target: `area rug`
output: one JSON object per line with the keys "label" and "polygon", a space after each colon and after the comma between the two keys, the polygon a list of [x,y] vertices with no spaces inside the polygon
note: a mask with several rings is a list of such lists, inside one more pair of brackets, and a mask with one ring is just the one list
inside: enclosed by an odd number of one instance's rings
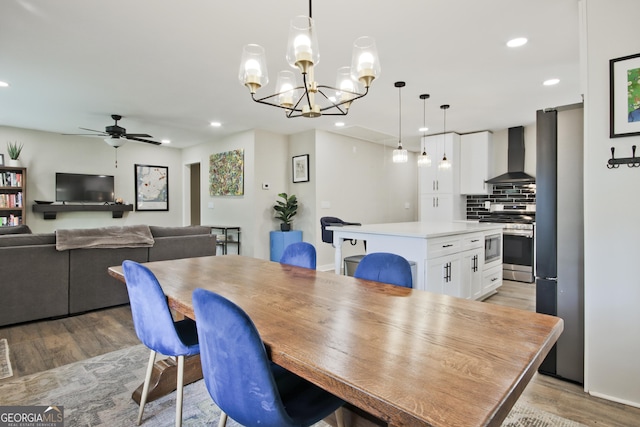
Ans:
{"label": "area rug", "polygon": [[[64,406],[65,427],[134,426],[139,406],[131,399],[131,392],[143,381],[148,354],[146,347],[140,345],[106,354],[39,373],[0,382],[0,406],[11,405],[53,405]],[[217,425],[220,411],[210,398],[203,381],[199,381],[184,388],[183,426]],[[536,409],[517,402],[502,427],[584,427],[583,425]],[[150,426],[173,426],[175,421],[175,393],[145,405],[143,423]],[[228,427],[242,427],[230,419],[226,422]],[[319,422],[314,427],[330,427],[325,422]]]}
{"label": "area rug", "polygon": [[0,339],[0,380],[8,378],[13,376],[13,373],[9,355],[9,348],[7,340],[3,338],[4,339]]}

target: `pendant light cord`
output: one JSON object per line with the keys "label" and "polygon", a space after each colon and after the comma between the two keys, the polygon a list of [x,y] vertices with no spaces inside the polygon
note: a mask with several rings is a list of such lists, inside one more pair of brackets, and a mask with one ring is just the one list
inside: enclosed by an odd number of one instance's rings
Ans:
{"label": "pendant light cord", "polygon": [[402,105],[401,100],[401,87],[399,87],[399,145],[400,149],[402,147],[401,136],[401,109]]}

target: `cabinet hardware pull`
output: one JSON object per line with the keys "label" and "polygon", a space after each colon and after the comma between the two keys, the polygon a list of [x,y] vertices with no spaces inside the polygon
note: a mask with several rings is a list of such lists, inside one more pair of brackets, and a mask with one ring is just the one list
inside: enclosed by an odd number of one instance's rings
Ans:
{"label": "cabinet hardware pull", "polygon": [[445,244],[447,245],[442,245],[443,248],[451,247],[454,245],[452,244]]}
{"label": "cabinet hardware pull", "polygon": [[470,242],[474,243],[479,241],[479,239],[474,239]]}
{"label": "cabinet hardware pull", "polygon": [[491,279],[491,282],[493,282],[499,279],[496,277],[495,277]]}

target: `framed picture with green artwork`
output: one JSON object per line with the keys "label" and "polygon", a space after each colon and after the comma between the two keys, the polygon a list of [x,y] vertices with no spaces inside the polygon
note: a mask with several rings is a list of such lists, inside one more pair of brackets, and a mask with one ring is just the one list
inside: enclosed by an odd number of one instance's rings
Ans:
{"label": "framed picture with green artwork", "polygon": [[610,138],[638,135],[640,135],[640,54],[636,54],[610,60]]}

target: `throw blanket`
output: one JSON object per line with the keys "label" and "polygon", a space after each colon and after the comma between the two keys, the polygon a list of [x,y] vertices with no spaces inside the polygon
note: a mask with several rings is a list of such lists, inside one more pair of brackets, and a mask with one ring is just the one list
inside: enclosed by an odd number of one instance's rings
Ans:
{"label": "throw blanket", "polygon": [[152,235],[148,226],[144,225],[120,226],[84,229],[66,229],[56,230],[56,249],[59,251],[82,248],[107,248],[138,247],[150,247],[154,245],[154,240]]}

